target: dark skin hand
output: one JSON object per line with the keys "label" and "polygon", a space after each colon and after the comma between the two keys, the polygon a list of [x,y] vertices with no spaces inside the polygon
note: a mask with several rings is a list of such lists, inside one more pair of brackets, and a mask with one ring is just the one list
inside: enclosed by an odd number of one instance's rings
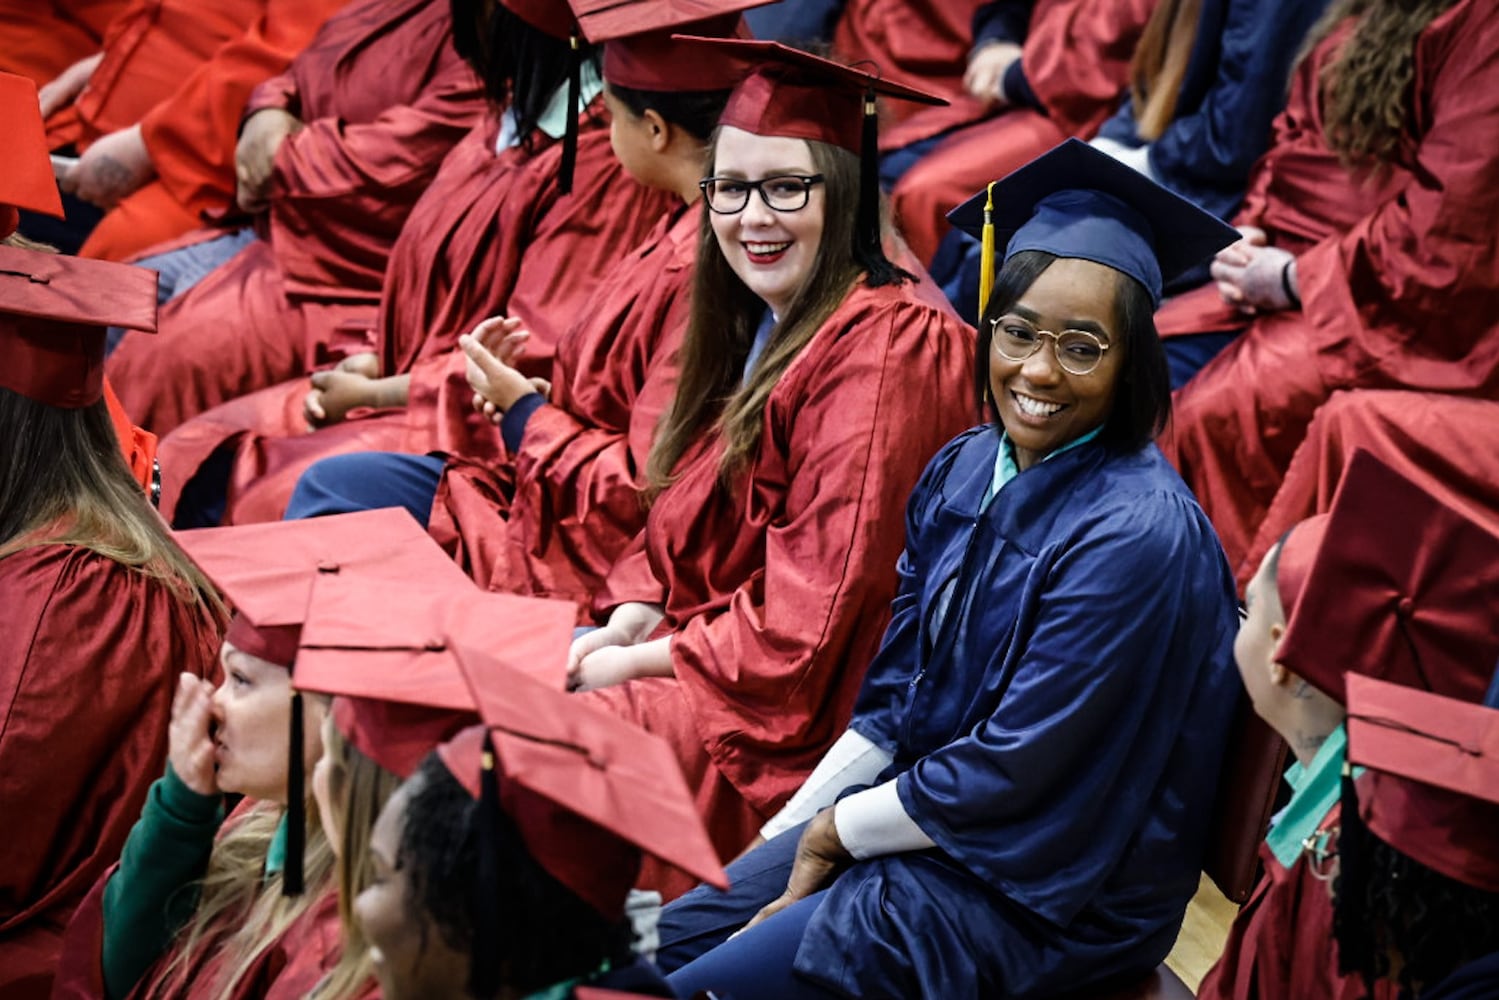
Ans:
{"label": "dark skin hand", "polygon": [[854,860],[840,841],[833,818],[834,807],[829,807],[819,812],[807,825],[799,842],[785,893],[760,910],[743,930],[748,930],[802,899],[829,886],[838,873]]}

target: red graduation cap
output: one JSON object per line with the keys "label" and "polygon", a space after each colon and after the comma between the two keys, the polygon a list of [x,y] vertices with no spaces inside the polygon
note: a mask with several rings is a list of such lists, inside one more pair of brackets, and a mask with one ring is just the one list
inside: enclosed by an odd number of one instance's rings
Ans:
{"label": "red graduation cap", "polygon": [[1458,881],[1489,892],[1499,892],[1499,710],[1361,676],[1348,675],[1348,762],[1369,769],[1358,786],[1359,814],[1366,828],[1388,844],[1421,864]]}
{"label": "red graduation cap", "polygon": [[1284,536],[1277,562],[1276,585],[1283,612],[1289,617],[1297,606],[1316,555],[1326,535],[1329,513],[1315,515],[1296,524]]}
{"label": "red graduation cap", "polygon": [[61,218],[64,213],[49,156],[35,83],[26,77],[0,72],[0,136],[4,136],[9,148],[5,156],[5,169],[0,175],[0,240],[14,232],[17,222],[16,208],[25,209]]}
{"label": "red graduation cap", "polygon": [[[1344,673],[1361,674],[1467,701],[1483,699],[1499,650],[1499,631],[1493,627],[1492,610],[1499,605],[1499,537],[1437,499],[1366,451],[1358,449],[1347,467],[1313,556],[1278,653],[1279,662],[1344,704]],[[1293,565],[1304,556],[1297,545],[1292,552]]]}
{"label": "red graduation cap", "polygon": [[531,26],[553,37],[566,40],[577,35],[579,27],[567,0],[500,0],[503,6]]}
{"label": "red graduation cap", "polygon": [[155,333],[157,272],[132,266],[0,245],[0,385],[42,403],[68,409],[89,406],[101,399],[106,328],[112,325]]}
{"label": "red graduation cap", "polygon": [[731,90],[748,69],[743,64],[719,58],[672,40],[672,32],[709,37],[747,37],[740,15],[742,11],[764,5],[772,0],[569,0],[585,37],[594,44],[604,44],[603,75],[611,85],[656,92]]}
{"label": "red graduation cap", "polygon": [[[481,804],[481,816],[501,809],[513,819],[532,855],[548,872],[606,917],[619,918],[645,851],[695,877],[724,888],[728,883],[670,747],[661,739],[613,715],[596,710],[583,701],[524,675],[512,675],[479,650],[461,649],[460,658],[484,722],[438,749],[445,766]],[[491,909],[478,915],[479,937],[498,932],[500,920],[495,890],[480,890],[480,900]],[[475,948],[475,983],[487,983],[498,975],[486,965],[486,949]],[[568,647],[559,641],[553,655],[561,662]]]}
{"label": "red graduation cap", "polygon": [[[565,662],[577,609],[567,602],[480,591],[434,544],[435,558],[417,564],[316,576],[297,657],[296,684],[300,690],[338,696],[332,704],[336,726],[363,753],[390,772],[408,778],[431,749],[480,721],[472,693],[459,665],[458,648],[486,649],[501,669],[525,674],[560,691],[565,687]],[[390,569],[400,574],[400,582],[392,581]]]}
{"label": "red graduation cap", "polygon": [[878,78],[877,73],[855,68],[771,41],[685,37],[681,40],[703,47],[706,54],[742,64],[744,77],[732,95],[719,122],[760,136],[781,136],[830,142],[865,157],[878,154],[870,149],[865,131],[874,121],[876,95],[933,105],[945,105],[946,100],[923,91]]}

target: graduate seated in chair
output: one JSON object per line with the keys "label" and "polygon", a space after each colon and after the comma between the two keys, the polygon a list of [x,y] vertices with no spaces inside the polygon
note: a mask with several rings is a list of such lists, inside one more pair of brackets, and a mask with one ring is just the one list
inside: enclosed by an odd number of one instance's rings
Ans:
{"label": "graduate seated in chair", "polygon": [[[659,959],[679,993],[708,989],[743,1000],[759,997],[961,996],[1040,997],[1133,984],[1148,977],[1169,952],[1198,879],[1225,733],[1237,696],[1229,660],[1235,620],[1231,578],[1207,518],[1151,441],[1170,411],[1165,360],[1150,319],[1163,278],[1197,262],[1234,237],[1227,226],[1106,155],[1073,139],[994,185],[995,227],[1011,237],[981,328],[973,383],[991,422],[958,436],[931,462],[910,501],[892,621],[860,692],[850,727],[764,834],[767,840],[730,866],[730,894],[700,888],[665,909]],[[983,195],[955,212],[956,224],[977,228]]]}
{"label": "graduate seated in chair", "polygon": [[1368,678],[1348,676],[1348,760],[1368,769],[1360,780],[1345,776],[1339,879],[1335,883],[1336,932],[1340,965],[1372,985],[1378,980],[1399,982],[1403,996],[1423,1000],[1487,1000],[1499,995],[1499,709],[1499,692],[1492,688],[1483,706]]}

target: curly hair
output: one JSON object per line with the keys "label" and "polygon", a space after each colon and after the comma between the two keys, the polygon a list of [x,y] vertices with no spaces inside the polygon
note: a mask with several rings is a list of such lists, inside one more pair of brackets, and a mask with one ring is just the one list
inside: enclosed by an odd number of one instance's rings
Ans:
{"label": "curly hair", "polygon": [[594,971],[606,960],[620,966],[631,961],[631,933],[628,921],[613,922],[605,918],[542,868],[527,848],[516,825],[501,812],[498,843],[481,846],[498,852],[499,895],[505,916],[498,941],[474,941],[479,862],[479,806],[433,753],[427,757],[411,780],[396,865],[407,873],[411,916],[425,932],[433,926],[451,948],[470,955],[477,948],[498,949],[506,985],[524,995]]}
{"label": "curly hair", "polygon": [[1392,162],[1410,116],[1415,42],[1429,24],[1458,0],[1336,0],[1310,34],[1304,52],[1308,52],[1340,24],[1351,17],[1357,19],[1352,32],[1320,74],[1318,82],[1326,142],[1347,166],[1376,166]]}
{"label": "curly hair", "polygon": [[[1344,865],[1334,885],[1335,903],[1334,935],[1338,943],[1340,972],[1361,975],[1372,996],[1375,981],[1393,977],[1413,997],[1467,963],[1499,950],[1499,893],[1488,892],[1459,882],[1418,862],[1382,841],[1345,808],[1339,838],[1340,859],[1358,858],[1355,869]],[[1391,958],[1400,958],[1398,974]]]}

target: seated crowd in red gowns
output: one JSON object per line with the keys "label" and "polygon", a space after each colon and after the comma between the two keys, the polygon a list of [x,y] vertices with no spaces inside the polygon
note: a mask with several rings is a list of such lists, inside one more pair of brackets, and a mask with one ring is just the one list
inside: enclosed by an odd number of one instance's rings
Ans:
{"label": "seated crowd in red gowns", "polygon": [[[0,816],[0,998],[672,994],[646,948],[660,908],[753,848],[816,767],[861,768],[838,748],[888,623],[907,613],[907,499],[945,443],[974,424],[975,340],[999,252],[948,223],[948,212],[1060,143],[1077,139],[1237,229],[1238,241],[1168,277],[1154,317],[1176,390],[1157,446],[1210,521],[1243,601],[1234,657],[1246,693],[1222,773],[1261,776],[1218,795],[1207,870],[1242,907],[1200,997],[1499,997],[1494,607],[1499,607],[1499,7],[1487,0],[459,0],[68,0],[0,3],[0,451]],[[1076,985],[1097,996],[1177,996],[1165,968]],[[1056,388],[1031,419],[1068,426],[1083,404]],[[968,578],[956,568],[931,623],[936,654],[956,639],[937,627]],[[827,60],[748,43],[749,26]],[[909,983],[966,981],[922,967]]]}

